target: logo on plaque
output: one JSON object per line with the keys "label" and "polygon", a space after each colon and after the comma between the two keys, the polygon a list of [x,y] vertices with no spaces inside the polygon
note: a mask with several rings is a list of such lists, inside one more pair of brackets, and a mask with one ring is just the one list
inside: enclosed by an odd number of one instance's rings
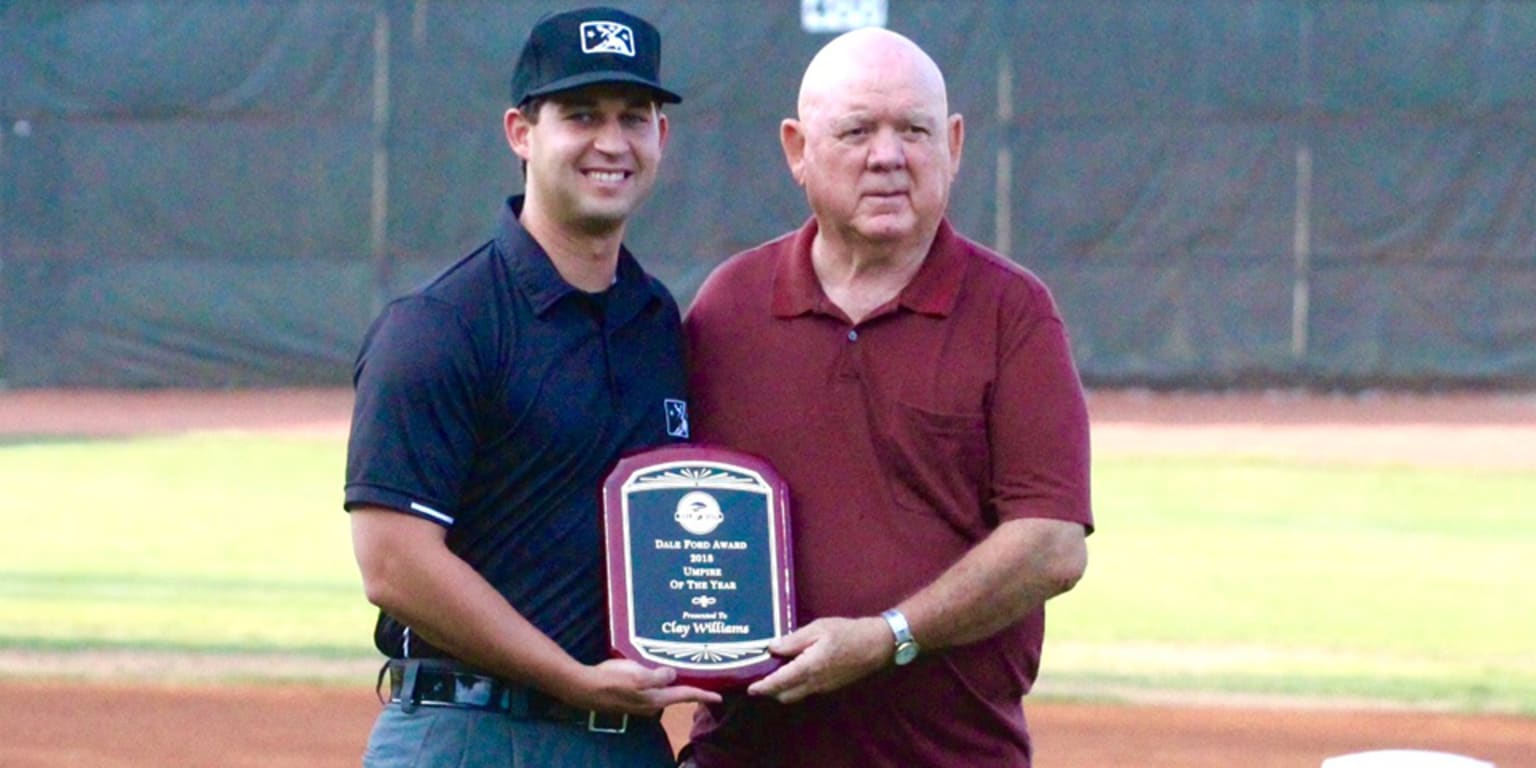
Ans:
{"label": "logo on plaque", "polygon": [[684,530],[693,535],[704,536],[713,532],[724,519],[719,503],[708,493],[701,491],[693,491],[684,495],[678,503],[675,519]]}
{"label": "logo on plaque", "polygon": [[717,688],[743,685],[766,674],[781,663],[766,650],[769,642],[793,629],[786,487],[767,463],[756,457],[715,448],[692,445],[656,449],[625,458],[609,476],[604,489],[604,522],[607,539],[611,638],[616,654],[637,660],[677,668],[680,681]]}

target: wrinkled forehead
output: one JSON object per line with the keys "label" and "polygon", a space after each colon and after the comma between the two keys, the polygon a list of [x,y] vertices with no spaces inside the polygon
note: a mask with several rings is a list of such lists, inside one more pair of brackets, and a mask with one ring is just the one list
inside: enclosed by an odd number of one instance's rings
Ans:
{"label": "wrinkled forehead", "polygon": [[909,124],[934,125],[943,122],[947,115],[947,104],[942,90],[927,86],[921,81],[870,71],[860,75],[823,83],[821,87],[806,90],[800,104],[800,117],[803,122],[818,125],[829,125],[863,121],[891,120]]}

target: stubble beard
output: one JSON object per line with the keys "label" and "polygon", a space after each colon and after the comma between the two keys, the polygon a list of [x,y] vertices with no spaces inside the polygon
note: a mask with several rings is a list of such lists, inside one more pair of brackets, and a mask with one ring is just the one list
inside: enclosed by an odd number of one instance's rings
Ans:
{"label": "stubble beard", "polygon": [[575,229],[585,235],[603,237],[622,231],[628,219],[639,206],[639,200],[621,202],[615,201],[604,201],[608,204],[593,204],[589,201],[585,204],[577,203],[573,208],[570,224]]}

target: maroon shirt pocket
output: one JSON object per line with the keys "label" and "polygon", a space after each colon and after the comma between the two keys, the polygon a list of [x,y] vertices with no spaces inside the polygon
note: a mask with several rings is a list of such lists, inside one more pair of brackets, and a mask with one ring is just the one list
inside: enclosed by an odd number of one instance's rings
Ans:
{"label": "maroon shirt pocket", "polygon": [[961,413],[943,413],[896,400],[892,405],[878,434],[877,446],[894,503],[909,511],[936,517],[971,541],[984,537],[991,529],[981,510],[982,491],[988,468],[988,442],[985,414],[980,411]]}

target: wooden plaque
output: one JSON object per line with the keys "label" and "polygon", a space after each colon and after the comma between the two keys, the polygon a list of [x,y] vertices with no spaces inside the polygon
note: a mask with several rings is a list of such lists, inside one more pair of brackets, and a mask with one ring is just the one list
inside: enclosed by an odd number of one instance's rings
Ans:
{"label": "wooden plaque", "polygon": [[679,683],[717,690],[740,688],[772,671],[783,662],[766,650],[770,640],[794,630],[793,597],[787,487],[764,459],[726,449],[692,444],[663,447],[635,454],[620,461],[606,479],[603,491],[603,522],[606,540],[610,639],[615,655],[651,665],[676,668]]}

